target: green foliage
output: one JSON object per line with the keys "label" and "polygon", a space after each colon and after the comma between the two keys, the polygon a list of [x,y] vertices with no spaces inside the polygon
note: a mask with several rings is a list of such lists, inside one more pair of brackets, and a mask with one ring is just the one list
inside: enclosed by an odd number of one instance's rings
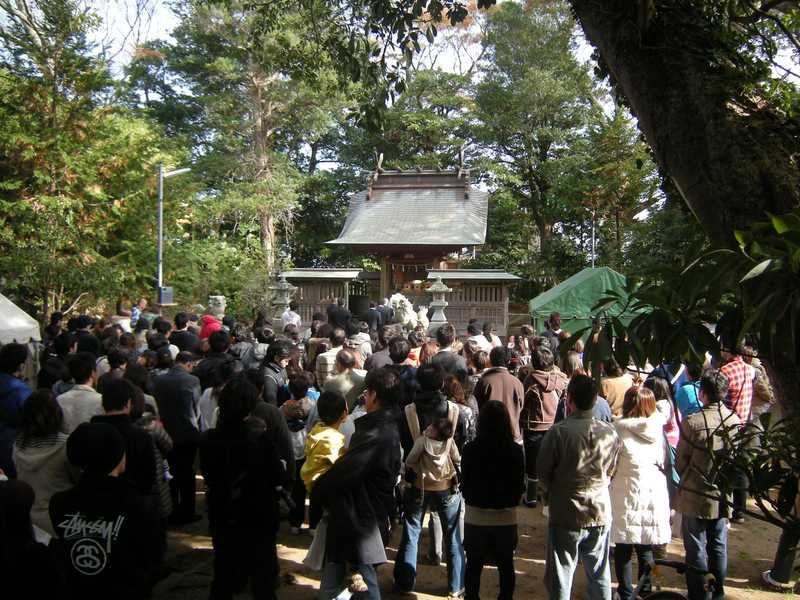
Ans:
{"label": "green foliage", "polygon": [[513,3],[505,3],[489,16],[485,44],[488,50],[488,60],[484,78],[477,86],[476,101],[480,123],[475,134],[491,158],[490,172],[497,185],[507,190],[519,200],[521,211],[537,229],[540,249],[544,251],[562,211],[562,183],[581,166],[575,163],[572,148],[587,128],[592,110],[592,82],[587,70],[572,55],[574,24],[565,4],[551,3],[530,10]]}
{"label": "green foliage", "polygon": [[76,3],[57,0],[40,0],[28,17],[8,13],[0,34],[0,181],[0,273],[6,279],[6,291],[22,299],[28,308],[39,314],[68,306],[83,295],[89,299],[123,293],[126,288],[141,283],[141,273],[129,271],[119,257],[124,248],[123,239],[137,237],[120,225],[135,214],[153,186],[147,175],[154,172],[158,160],[166,157],[158,145],[159,129],[123,110],[103,104],[112,82],[106,65],[87,40],[99,21],[93,13],[81,10]]}
{"label": "green foliage", "polygon": [[[623,310],[631,309],[640,313],[627,325],[605,308],[623,299],[612,291],[594,307],[596,325],[578,332],[559,349],[564,354],[580,336],[588,335],[584,356],[596,377],[600,377],[600,363],[612,356],[621,364],[633,364],[644,370],[648,364],[705,362],[707,352],[718,361],[722,350],[735,348],[744,340],[759,349],[763,361],[778,371],[795,368],[798,355],[800,300],[800,210],[752,225],[750,229],[735,233],[740,245],[740,252],[729,250],[706,251],[672,275],[665,269],[660,284],[641,285],[636,279],[629,279],[629,304]],[[797,458],[800,441],[797,414],[790,412],[788,418],[772,424],[768,415],[759,424],[746,427],[722,427],[719,432],[725,440],[726,454],[717,454],[710,477],[729,482],[734,471],[745,472],[750,482],[750,493],[760,510],[756,516],[780,527],[798,527],[795,509],[800,468]],[[786,398],[786,408],[796,398]],[[714,334],[707,324],[716,324]]]}

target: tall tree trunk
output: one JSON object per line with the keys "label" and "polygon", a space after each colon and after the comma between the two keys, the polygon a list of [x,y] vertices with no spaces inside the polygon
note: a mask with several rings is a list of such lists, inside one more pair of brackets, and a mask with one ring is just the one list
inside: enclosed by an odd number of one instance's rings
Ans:
{"label": "tall tree trunk", "polygon": [[273,215],[267,211],[260,212],[260,239],[267,269],[271,276],[274,272],[276,267],[275,246],[275,225]]}
{"label": "tall tree trunk", "polygon": [[733,231],[764,215],[765,211],[781,213],[790,211],[800,201],[800,166],[797,159],[800,122],[782,116],[762,99],[747,95],[736,47],[726,47],[702,13],[702,3],[688,0],[569,0],[588,39],[598,50],[614,81],[627,100],[660,165],[671,178],[700,223],[715,243],[730,246],[734,244]]}
{"label": "tall tree trunk", "polygon": [[547,222],[543,217],[534,216],[534,220],[539,238],[539,250],[541,254],[544,254],[548,248],[550,240],[552,236],[552,224]]}
{"label": "tall tree trunk", "polygon": [[[765,212],[786,213],[800,202],[800,162],[798,158],[800,121],[784,116],[754,91],[753,80],[747,80],[737,48],[724,42],[718,25],[710,24],[700,1],[681,0],[569,0],[581,25],[631,108],[662,169],[668,174],[704,229],[716,245],[735,247],[734,230],[764,218]],[[778,379],[776,386],[792,404],[800,399],[800,372],[784,353],[778,351],[769,357]],[[792,323],[780,323],[776,326],[788,329]]]}

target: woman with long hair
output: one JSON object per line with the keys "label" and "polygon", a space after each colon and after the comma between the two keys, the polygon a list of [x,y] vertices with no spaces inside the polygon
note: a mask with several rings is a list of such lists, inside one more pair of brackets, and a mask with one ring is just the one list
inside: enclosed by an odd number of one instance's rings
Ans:
{"label": "woman with long hair", "polygon": [[437,342],[430,341],[423,344],[420,351],[419,356],[419,365],[427,364],[439,351],[439,346]]}
{"label": "woman with long hair", "polygon": [[511,600],[515,587],[514,554],[517,544],[517,510],[524,488],[524,459],[522,447],[514,441],[509,414],[504,404],[499,401],[491,400],[486,403],[481,410],[478,420],[476,439],[465,446],[462,456],[462,491],[466,506],[464,547],[466,553],[465,600],[478,600],[481,574],[486,561],[491,560],[497,565],[499,577],[499,600]]}
{"label": "woman with long hair", "polygon": [[466,442],[474,440],[476,436],[478,410],[477,403],[473,395],[466,396],[464,388],[458,378],[454,375],[450,374],[444,378],[443,391],[448,400],[454,403],[458,406],[460,414],[463,415],[467,425]]}
{"label": "woman with long hair", "polygon": [[671,387],[668,381],[664,378],[656,376],[652,376],[645,381],[644,386],[652,391],[655,397],[657,410],[664,416],[665,420],[664,431],[668,442],[671,448],[676,449],[678,444],[680,433],[676,417],[672,395]]}
{"label": "woman with long hair", "polygon": [[632,555],[635,550],[638,560],[640,575],[653,558],[653,546],[667,543],[671,540],[670,511],[666,477],[663,472],[664,458],[664,416],[656,409],[656,400],[652,391],[645,387],[631,387],[625,394],[622,407],[622,417],[613,423],[621,443],[616,473],[611,484],[612,525],[611,530],[611,542],[616,544],[614,559],[620,600],[630,600],[634,599]]}
{"label": "woman with long hair", "polygon": [[21,419],[14,447],[14,460],[17,471],[17,478],[29,484],[35,492],[35,500],[31,513],[31,520],[34,525],[52,535],[55,535],[48,511],[49,502],[52,495],[71,488],[77,480],[79,474],[69,463],[66,452],[66,443],[68,436],[62,432],[63,416],[61,408],[51,390],[41,389],[33,393],[22,406]]}
{"label": "woman with long hair", "polygon": [[534,330],[532,326],[528,324],[521,326],[519,336],[512,336],[512,340],[508,346],[515,350],[520,359],[521,365],[525,365],[530,364],[532,347],[530,343],[530,339],[534,334]]}

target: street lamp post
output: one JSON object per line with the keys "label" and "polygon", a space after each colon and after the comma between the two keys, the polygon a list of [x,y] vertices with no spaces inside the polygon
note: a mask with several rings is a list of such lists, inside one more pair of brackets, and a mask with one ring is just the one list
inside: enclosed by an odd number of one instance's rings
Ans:
{"label": "street lamp post", "polygon": [[163,293],[164,289],[163,282],[163,194],[164,180],[174,176],[190,172],[190,168],[183,168],[170,171],[164,171],[163,163],[160,163],[158,173],[158,195],[157,218],[157,296],[159,305],[163,305]]}

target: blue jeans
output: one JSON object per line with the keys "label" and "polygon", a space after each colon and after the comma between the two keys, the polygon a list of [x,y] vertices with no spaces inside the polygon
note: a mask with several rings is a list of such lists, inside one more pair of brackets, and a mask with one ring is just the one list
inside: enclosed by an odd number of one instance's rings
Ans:
{"label": "blue jeans", "polygon": [[[688,565],[702,571],[710,571],[716,579],[716,590],[712,597],[716,599],[724,598],[724,581],[727,571],[727,518],[703,519],[682,515],[682,530],[686,561]],[[704,600],[707,596],[703,586],[704,581],[702,575],[691,570],[687,570],[686,577],[689,600]]]}
{"label": "blue jeans", "polygon": [[[327,562],[324,568],[320,586],[319,600],[333,600],[339,596],[346,587],[345,580],[348,572],[346,563],[341,563]],[[375,565],[359,564],[354,566],[362,576],[368,587],[368,591],[359,595],[360,598],[364,598],[370,600],[380,600],[380,592]]]}
{"label": "blue jeans", "polygon": [[444,541],[449,550],[447,554],[448,564],[448,583],[449,593],[460,594],[464,588],[464,580],[465,558],[459,526],[459,519],[461,504],[461,494],[448,491],[426,491],[423,496],[419,489],[412,487],[406,491],[404,502],[404,526],[394,568],[394,578],[396,587],[402,591],[409,592],[413,590],[415,583],[418,546],[423,517],[428,507],[439,515],[444,531]]}
{"label": "blue jeans", "polygon": [[589,527],[575,530],[568,529],[549,524],[546,559],[545,584],[551,600],[570,600],[572,581],[579,559],[583,564],[587,580],[587,597],[591,600],[611,600],[611,579],[609,559],[609,529],[604,526]]}

